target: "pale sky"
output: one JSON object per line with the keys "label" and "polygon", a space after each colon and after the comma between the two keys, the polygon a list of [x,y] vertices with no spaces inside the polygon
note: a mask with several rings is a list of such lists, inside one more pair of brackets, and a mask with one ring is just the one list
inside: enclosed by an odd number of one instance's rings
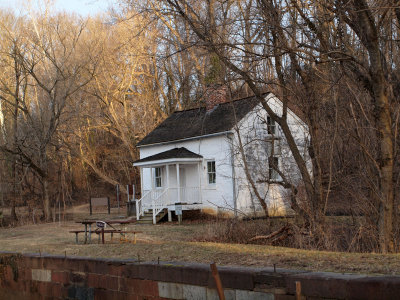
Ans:
{"label": "pale sky", "polygon": [[[54,0],[54,9],[60,11],[74,12],[79,14],[83,16],[92,15],[106,11],[109,6],[117,1],[113,0]],[[28,1],[20,0],[0,0],[0,8],[9,8],[16,11],[17,13],[23,10],[24,4]],[[33,0],[32,3],[37,3],[38,1]]]}

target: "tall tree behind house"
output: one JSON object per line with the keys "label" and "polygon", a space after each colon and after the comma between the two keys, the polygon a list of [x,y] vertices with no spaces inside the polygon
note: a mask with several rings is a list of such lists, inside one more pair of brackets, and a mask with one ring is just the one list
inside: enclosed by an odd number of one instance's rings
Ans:
{"label": "tall tree behind house", "polygon": [[[398,45],[395,41],[399,33],[399,3],[389,1],[324,1],[310,2],[261,0],[257,1],[204,1],[203,5],[195,3],[204,9],[194,9],[194,1],[165,0],[166,12],[180,16],[191,28],[206,48],[215,53],[224,64],[258,96],[266,85],[275,92],[284,103],[284,114],[280,116],[274,115],[266,102],[263,107],[282,129],[285,134],[302,175],[308,207],[297,206],[297,211],[307,219],[315,233],[324,236],[324,214],[331,194],[333,165],[337,155],[332,151],[341,138],[338,133],[339,120],[352,119],[352,114],[339,115],[339,103],[345,104],[349,111],[361,105],[369,105],[372,115],[363,115],[372,125],[373,140],[366,149],[363,131],[368,130],[356,125],[346,131],[354,131],[352,146],[363,154],[359,163],[369,170],[371,176],[361,184],[367,187],[377,213],[373,213],[380,251],[385,252],[393,250],[394,192],[394,181],[396,177],[394,141],[398,124],[393,113],[397,114],[398,100],[396,84],[394,79],[398,77],[397,62]],[[286,122],[286,108],[288,102],[297,102],[307,117],[311,135],[310,153],[313,163],[313,173],[308,171],[292,138]],[[209,3],[223,7],[231,6],[226,14],[229,18],[229,29],[215,36],[209,26],[207,14]],[[335,108],[334,126],[327,132],[321,131],[321,125],[327,116],[327,106]],[[261,70],[265,65],[272,77],[265,77],[263,72],[249,72],[239,57],[243,57]],[[252,40],[238,33],[244,21],[257,38]],[[355,95],[364,88],[368,103]],[[292,186],[295,207],[298,187]],[[244,5],[253,6],[249,13],[241,9]],[[344,85],[348,94],[338,88]],[[342,102],[342,97],[347,97],[347,102]],[[337,138],[330,139],[326,133]]]}

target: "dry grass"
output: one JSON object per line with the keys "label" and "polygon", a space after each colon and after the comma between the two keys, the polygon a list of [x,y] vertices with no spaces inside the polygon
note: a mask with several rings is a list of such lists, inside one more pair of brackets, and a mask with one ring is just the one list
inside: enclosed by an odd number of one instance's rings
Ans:
{"label": "dry grass", "polygon": [[400,275],[400,254],[391,255],[329,252],[319,251],[310,251],[262,245],[251,245],[203,242],[194,241],[194,237],[198,236],[207,229],[208,225],[200,223],[185,224],[180,226],[175,224],[149,225],[129,225],[127,229],[142,231],[139,235],[137,244],[121,244],[108,242],[104,245],[98,244],[95,236],[90,245],[75,244],[75,236],[67,231],[82,228],[80,224],[70,221],[60,225],[56,223],[36,225],[27,225],[14,228],[0,228],[0,251],[31,252],[38,252],[54,254],[97,257],[138,258],[142,261],[155,261],[158,257],[163,261],[180,261],[210,263],[214,261],[221,265],[238,265],[258,267],[271,266],[276,263],[277,268],[289,268],[306,270],[354,273],[387,274],[395,274]]}

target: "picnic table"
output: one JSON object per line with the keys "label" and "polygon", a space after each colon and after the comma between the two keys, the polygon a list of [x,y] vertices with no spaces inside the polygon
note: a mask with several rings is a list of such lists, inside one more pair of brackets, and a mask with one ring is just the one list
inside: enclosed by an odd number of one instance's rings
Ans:
{"label": "picnic table", "polygon": [[[80,233],[84,233],[84,244],[89,243],[91,242],[92,226],[92,224],[94,224],[99,221],[97,220],[84,220],[80,221],[75,222],[84,225],[84,230],[73,230],[69,232],[71,233],[75,233],[76,237],[76,242],[78,245],[78,234]],[[113,227],[112,224],[117,224],[122,225],[126,224],[135,223],[136,221],[137,220],[132,220],[123,219],[119,220],[109,220],[101,221],[113,228],[112,230],[116,231],[120,233],[134,233],[134,238],[136,242],[136,233],[140,233],[138,232],[127,232],[123,232]],[[104,233],[116,233],[114,232],[110,232],[112,231],[108,230]],[[103,238],[103,242],[104,244],[104,240]],[[97,233],[96,230],[95,233]]]}

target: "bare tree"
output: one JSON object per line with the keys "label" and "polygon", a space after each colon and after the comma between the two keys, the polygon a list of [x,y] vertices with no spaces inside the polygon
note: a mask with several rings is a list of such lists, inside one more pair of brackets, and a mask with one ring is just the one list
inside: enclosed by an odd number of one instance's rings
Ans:
{"label": "bare tree", "polygon": [[[191,28],[198,38],[202,41],[201,46],[210,50],[221,60],[238,79],[245,83],[259,99],[269,116],[278,124],[287,140],[303,181],[309,207],[306,211],[298,205],[296,210],[306,216],[314,232],[323,234],[327,198],[329,194],[325,187],[326,169],[325,156],[320,121],[322,109],[329,103],[334,104],[338,93],[334,93],[342,77],[348,77],[353,83],[361,82],[367,91],[374,114],[374,120],[376,151],[369,151],[370,160],[363,163],[374,165],[376,182],[373,194],[378,206],[377,225],[381,252],[390,251],[393,247],[393,220],[394,188],[393,184],[394,164],[393,129],[395,125],[391,110],[397,96],[390,91],[395,90],[391,78],[397,78],[397,70],[393,69],[393,51],[398,51],[397,45],[394,41],[398,33],[397,16],[398,4],[388,1],[369,2],[365,1],[335,2],[318,1],[314,3],[300,3],[296,1],[240,1],[229,10],[224,17],[217,18],[215,27],[228,29],[216,35],[210,28],[207,6],[229,7],[230,2],[214,1],[204,3],[203,9],[195,9],[192,1],[165,0],[165,14],[178,14]],[[306,117],[311,137],[309,151],[312,161],[312,172],[309,171],[287,123],[288,106],[293,102],[298,104]],[[276,92],[283,103],[283,111],[281,115],[276,114],[263,99],[262,92],[266,87]],[[299,188],[287,182],[293,191],[292,204],[296,208],[296,194]],[[243,23],[247,24],[247,34],[240,34]],[[229,19],[229,27],[224,25]],[[382,31],[388,34],[381,37]],[[273,71],[259,72],[265,69]],[[249,10],[240,9],[247,6]],[[250,72],[249,63],[252,67]]]}
{"label": "bare tree", "polygon": [[6,80],[2,80],[2,89],[11,100],[7,102],[14,106],[14,122],[13,128],[14,140],[10,147],[2,144],[2,150],[20,158],[22,164],[27,166],[37,174],[41,180],[44,214],[47,221],[51,218],[49,187],[50,175],[49,170],[51,162],[50,155],[51,146],[56,140],[58,130],[63,123],[68,121],[69,117],[67,108],[72,97],[76,93],[91,80],[94,68],[92,57],[81,55],[87,50],[81,41],[81,37],[85,27],[85,22],[71,22],[65,15],[45,16],[32,14],[29,22],[20,21],[18,29],[24,41],[23,45],[13,33],[9,37],[13,44],[11,55],[14,62],[13,74],[14,78],[10,85]]}

